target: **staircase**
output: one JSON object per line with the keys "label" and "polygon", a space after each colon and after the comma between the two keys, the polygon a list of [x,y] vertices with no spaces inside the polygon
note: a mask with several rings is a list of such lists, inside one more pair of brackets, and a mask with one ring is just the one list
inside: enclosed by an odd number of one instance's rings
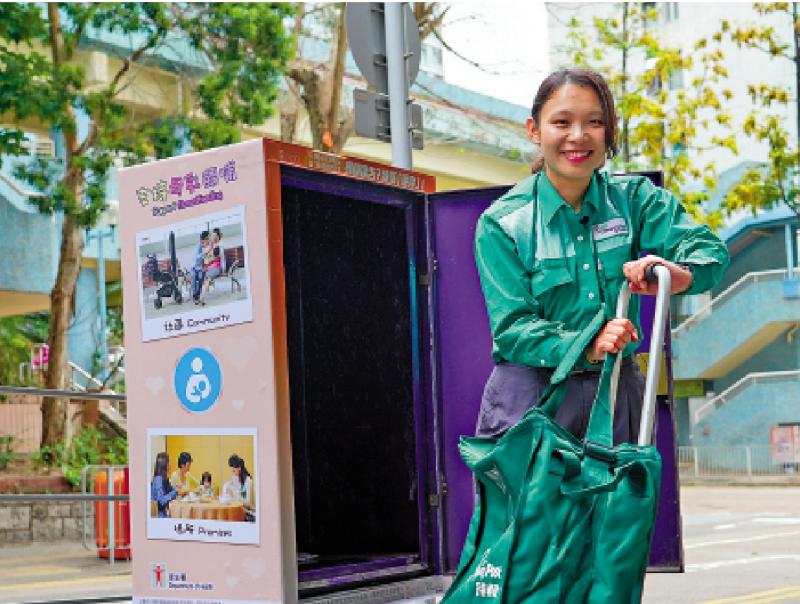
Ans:
{"label": "staircase", "polygon": [[764,445],[769,443],[770,429],[778,423],[800,421],[800,370],[790,371],[762,372],[748,374],[723,392],[694,411],[692,418],[693,445]]}
{"label": "staircase", "polygon": [[672,331],[672,366],[674,379],[716,379],[724,376],[772,342],[779,335],[791,327],[800,323],[800,299],[785,285],[787,273],[784,269],[748,273],[732,285],[709,304]]}

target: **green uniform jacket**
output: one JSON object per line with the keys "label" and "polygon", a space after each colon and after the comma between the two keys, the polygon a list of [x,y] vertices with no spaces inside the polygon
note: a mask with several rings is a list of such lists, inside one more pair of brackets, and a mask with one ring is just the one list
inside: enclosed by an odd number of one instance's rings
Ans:
{"label": "green uniform jacket", "polygon": [[[624,278],[622,266],[645,251],[691,267],[694,281],[686,294],[696,294],[708,290],[718,283],[729,261],[727,248],[707,227],[698,225],[690,218],[674,195],[653,185],[645,176],[613,176],[597,171],[585,195],[580,213],[575,214],[542,172],[525,179],[491,205],[480,217],[476,229],[475,254],[494,341],[493,354],[495,362],[507,361],[530,366],[556,367],[571,343],[604,302],[613,314]],[[639,330],[639,296],[632,296],[628,315]],[[624,353],[631,355],[635,346],[629,346]]]}

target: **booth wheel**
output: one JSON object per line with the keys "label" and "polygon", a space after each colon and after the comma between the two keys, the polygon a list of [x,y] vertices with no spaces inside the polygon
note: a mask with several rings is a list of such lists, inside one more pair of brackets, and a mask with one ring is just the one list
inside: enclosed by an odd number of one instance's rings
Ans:
{"label": "booth wheel", "polygon": [[161,309],[162,307],[162,301],[160,297],[156,297],[154,300],[154,305],[156,309]]}

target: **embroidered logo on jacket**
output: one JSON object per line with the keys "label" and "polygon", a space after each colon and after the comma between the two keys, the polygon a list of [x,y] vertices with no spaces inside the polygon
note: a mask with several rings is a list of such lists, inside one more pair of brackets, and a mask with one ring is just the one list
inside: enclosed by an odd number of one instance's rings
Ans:
{"label": "embroidered logo on jacket", "polygon": [[628,227],[624,218],[615,218],[600,224],[595,225],[592,227],[594,240],[598,241],[618,235],[624,235],[628,234]]}

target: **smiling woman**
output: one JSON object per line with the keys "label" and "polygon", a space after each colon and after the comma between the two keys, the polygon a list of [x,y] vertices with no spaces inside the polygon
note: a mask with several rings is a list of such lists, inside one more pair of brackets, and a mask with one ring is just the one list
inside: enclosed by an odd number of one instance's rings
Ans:
{"label": "smiling woman", "polygon": [[563,70],[550,75],[541,85],[533,104],[532,113],[526,124],[530,139],[542,149],[542,156],[534,168],[534,172],[546,168],[548,177],[567,202],[579,213],[581,207],[581,201],[592,173],[604,165],[606,157],[611,158],[616,154],[616,121],[613,98],[610,91],[601,76],[588,70]]}
{"label": "smiling woman", "polygon": [[[493,354],[496,365],[486,385],[476,430],[480,436],[498,436],[510,428],[538,399],[558,363],[601,308],[613,309],[625,279],[634,293],[654,294],[656,285],[645,283],[645,268],[659,262],[670,270],[674,293],[706,291],[719,281],[728,260],[725,245],[707,228],[693,223],[675,196],[641,176],[612,176],[602,170],[607,159],[616,153],[617,124],[612,93],[601,75],[581,68],[552,72],[539,87],[526,125],[530,138],[543,152],[532,176],[520,183],[483,213],[477,225],[475,252],[494,340]],[[555,418],[578,437],[583,437],[597,387],[600,361],[609,352],[623,355],[614,421],[614,443],[637,441],[644,380],[632,357],[639,334],[638,300],[633,297],[628,318],[610,319],[595,335],[568,381],[566,397]]]}
{"label": "smiling woman", "polygon": [[[532,141],[541,147],[542,160],[533,174],[492,204],[481,216],[476,227],[475,254],[492,333],[495,366],[485,386],[476,429],[479,438],[461,440],[461,455],[476,475],[478,498],[456,578],[442,601],[448,604],[465,604],[501,595],[503,601],[570,602],[639,602],[656,508],[660,460],[654,447],[615,446],[638,441],[645,381],[632,357],[639,334],[638,295],[632,298],[627,314],[609,320],[626,279],[634,292],[651,294],[657,286],[644,281],[644,268],[659,262],[671,272],[673,293],[704,291],[718,282],[728,261],[726,247],[706,228],[693,223],[674,196],[641,176],[612,176],[600,170],[615,151],[616,121],[612,96],[601,75],[585,70],[562,70],[547,76],[536,95],[527,127]],[[618,353],[617,363],[597,364],[608,353]],[[571,439],[553,420],[576,437]]]}

